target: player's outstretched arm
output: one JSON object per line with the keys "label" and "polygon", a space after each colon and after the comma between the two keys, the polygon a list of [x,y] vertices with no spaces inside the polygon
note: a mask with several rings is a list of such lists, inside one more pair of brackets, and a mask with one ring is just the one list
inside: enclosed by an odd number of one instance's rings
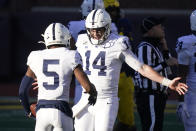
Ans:
{"label": "player's outstretched arm", "polygon": [[89,80],[87,76],[83,70],[80,64],[79,66],[75,68],[74,73],[74,74],[76,78],[82,86],[82,87],[87,91],[85,92],[90,94],[89,99],[88,97],[89,103],[90,105],[94,105],[96,102],[97,96],[97,92],[95,87]]}
{"label": "player's outstretched arm", "polygon": [[180,78],[176,78],[172,80],[170,80],[162,76],[151,67],[147,65],[140,62],[137,58],[131,51],[127,50],[123,52],[122,52],[120,56],[120,59],[124,59],[127,64],[135,70],[139,72],[142,75],[150,79],[163,85],[168,87],[173,90],[177,91],[180,95],[185,94],[187,91],[188,86],[186,84],[182,83],[179,82]]}
{"label": "player's outstretched arm", "polygon": [[162,84],[163,85],[168,87],[173,90],[177,91],[180,95],[185,94],[187,91],[188,86],[185,84],[178,81],[182,78],[179,77],[175,78],[172,80],[170,80],[160,75],[159,73],[152,69],[153,68],[145,64],[144,63],[138,71],[139,73],[148,78],[152,80]]}

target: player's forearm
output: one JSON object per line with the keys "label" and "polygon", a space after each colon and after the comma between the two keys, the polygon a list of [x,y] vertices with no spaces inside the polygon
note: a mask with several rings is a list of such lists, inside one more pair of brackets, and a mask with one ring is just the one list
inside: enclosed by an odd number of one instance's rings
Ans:
{"label": "player's forearm", "polygon": [[125,51],[121,53],[123,54],[120,55],[120,59],[124,60],[130,67],[136,71],[138,71],[138,69],[140,69],[143,64],[143,63],[140,62],[132,51],[128,50]]}
{"label": "player's forearm", "polygon": [[167,62],[162,62],[160,63],[159,63],[153,67],[154,70],[158,72],[159,72],[165,68],[169,66],[165,63]]}
{"label": "player's forearm", "polygon": [[77,67],[74,71],[74,74],[76,78],[82,86],[86,91],[87,92],[91,91],[90,90],[91,84],[87,76],[84,71],[83,71],[81,67]]}
{"label": "player's forearm", "polygon": [[140,74],[156,82],[161,83],[163,82],[164,77],[159,74],[159,73],[154,70],[153,69],[153,68],[145,64],[137,71],[140,73]]}
{"label": "player's forearm", "polygon": [[87,74],[83,74],[83,79],[84,80],[80,81],[80,83],[82,86],[86,91],[86,92],[90,92],[91,84],[86,75]]}
{"label": "player's forearm", "polygon": [[28,96],[29,90],[31,87],[31,85],[34,80],[34,79],[25,75],[22,80],[20,86],[19,91],[19,95],[20,101],[24,108],[27,115],[30,111],[29,98]]}

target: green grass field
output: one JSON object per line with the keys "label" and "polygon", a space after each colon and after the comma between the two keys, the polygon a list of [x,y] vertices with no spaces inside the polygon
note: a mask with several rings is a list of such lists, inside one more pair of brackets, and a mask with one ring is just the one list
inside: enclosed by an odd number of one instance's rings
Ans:
{"label": "green grass field", "polygon": [[[184,128],[182,124],[177,120],[176,115],[175,113],[165,113],[164,125],[163,130],[164,131],[184,131]],[[138,114],[136,112],[135,115],[135,119],[136,125],[138,129],[138,131],[141,131],[141,127]]]}
{"label": "green grass field", "polygon": [[[12,98],[12,100],[9,99],[11,98],[7,98],[1,99],[0,97],[0,131],[33,131],[34,129],[35,124],[35,120],[25,117],[24,114],[22,107],[20,106],[17,98]],[[163,131],[175,131],[173,130],[180,131],[184,131],[183,125],[178,121],[176,115],[175,111],[176,107],[176,104],[172,103],[171,105],[170,102],[167,106],[165,113],[164,126]],[[137,112],[135,112],[135,122],[138,129],[138,131],[141,131],[141,129],[139,117]]]}

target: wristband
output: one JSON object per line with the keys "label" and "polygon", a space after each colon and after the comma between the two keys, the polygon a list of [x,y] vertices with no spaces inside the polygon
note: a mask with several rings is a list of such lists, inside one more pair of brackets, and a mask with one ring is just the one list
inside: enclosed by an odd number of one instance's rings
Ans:
{"label": "wristband", "polygon": [[169,87],[170,83],[171,85],[171,80],[168,79],[164,77],[162,83],[161,84],[167,87]]}

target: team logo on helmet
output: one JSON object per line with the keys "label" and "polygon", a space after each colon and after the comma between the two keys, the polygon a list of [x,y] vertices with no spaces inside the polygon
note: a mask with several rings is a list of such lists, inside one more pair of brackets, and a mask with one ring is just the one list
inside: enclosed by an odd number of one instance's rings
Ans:
{"label": "team logo on helmet", "polygon": [[44,43],[46,46],[47,47],[51,45],[65,45],[65,47],[70,48],[70,42],[71,36],[69,31],[65,26],[60,23],[53,23],[49,25],[46,29],[43,35],[42,35],[44,38]]}

